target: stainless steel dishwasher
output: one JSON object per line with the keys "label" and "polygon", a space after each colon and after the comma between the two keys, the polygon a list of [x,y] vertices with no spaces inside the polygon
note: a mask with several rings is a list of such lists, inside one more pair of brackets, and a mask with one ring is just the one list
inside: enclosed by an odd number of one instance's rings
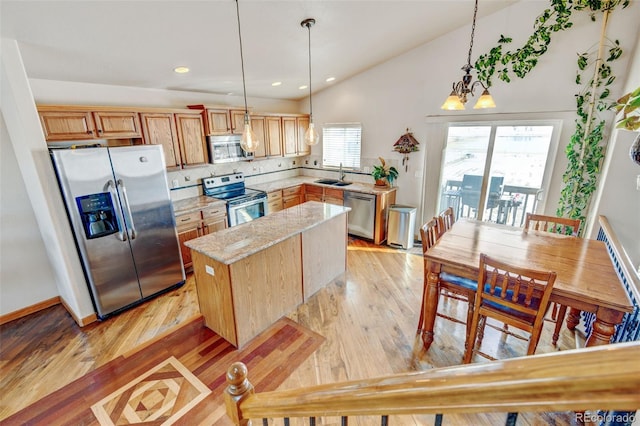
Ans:
{"label": "stainless steel dishwasher", "polygon": [[375,207],[376,199],[375,195],[349,191],[344,191],[344,206],[352,208],[348,215],[348,233],[358,236],[373,240],[374,236]]}

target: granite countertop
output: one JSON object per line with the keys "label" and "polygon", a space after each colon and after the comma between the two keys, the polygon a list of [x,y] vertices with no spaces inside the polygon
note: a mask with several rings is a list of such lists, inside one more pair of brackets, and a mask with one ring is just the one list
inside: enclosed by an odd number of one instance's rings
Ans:
{"label": "granite countertop", "polygon": [[[346,186],[336,186],[317,183],[314,181],[322,178],[307,176],[299,176],[297,177],[281,179],[267,183],[249,184],[245,184],[249,188],[269,192],[280,190],[304,184],[311,184],[322,187],[339,189],[376,195],[396,191],[397,187],[377,187],[373,184],[368,184],[356,182]],[[200,196],[179,200],[173,202],[174,214],[177,215],[191,213],[208,207],[225,206],[225,201],[211,197],[200,195]]]}
{"label": "granite countertop", "polygon": [[189,198],[173,202],[174,214],[177,215],[189,213],[200,210],[210,207],[223,207],[226,205],[226,201],[207,196],[202,195],[195,197]]}
{"label": "granite countertop", "polygon": [[275,191],[303,184],[311,184],[322,187],[338,189],[348,191],[352,191],[377,195],[396,191],[397,187],[378,187],[373,184],[354,182],[346,186],[340,186],[321,184],[314,182],[322,177],[298,176],[298,177],[282,179],[266,183],[252,184],[245,185],[250,188],[270,192]]}
{"label": "granite countertop", "polygon": [[224,264],[231,264],[276,244],[341,214],[348,212],[351,208],[313,201],[309,201],[257,219],[185,242],[186,246]]}

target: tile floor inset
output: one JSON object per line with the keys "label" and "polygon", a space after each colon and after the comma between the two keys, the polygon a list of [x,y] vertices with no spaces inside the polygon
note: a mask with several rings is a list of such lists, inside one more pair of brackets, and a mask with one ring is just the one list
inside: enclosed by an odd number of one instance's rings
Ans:
{"label": "tile floor inset", "polygon": [[156,424],[171,425],[178,419],[209,394],[211,390],[173,356],[166,360],[106,397],[91,407],[94,414],[102,426],[128,425],[152,422]]}

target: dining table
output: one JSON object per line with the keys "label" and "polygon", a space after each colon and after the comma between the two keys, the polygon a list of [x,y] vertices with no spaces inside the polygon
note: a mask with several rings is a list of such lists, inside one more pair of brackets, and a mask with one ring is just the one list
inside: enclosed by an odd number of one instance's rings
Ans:
{"label": "dining table", "polygon": [[427,351],[434,339],[434,328],[439,296],[439,274],[443,272],[478,280],[480,254],[485,254],[516,266],[545,271],[554,271],[557,275],[549,301],[570,307],[566,326],[572,330],[579,324],[581,311],[593,312],[595,316],[591,334],[587,338],[586,346],[608,344],[615,331],[615,326],[621,322],[625,313],[632,312],[633,306],[619,280],[604,242],[591,239],[533,230],[464,218],[455,222],[424,255],[426,261],[425,270],[426,286],[423,308],[422,340]]}

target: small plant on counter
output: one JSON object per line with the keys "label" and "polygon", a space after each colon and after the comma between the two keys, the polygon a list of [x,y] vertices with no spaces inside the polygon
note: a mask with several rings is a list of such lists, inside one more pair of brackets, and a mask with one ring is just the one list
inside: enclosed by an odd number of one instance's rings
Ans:
{"label": "small plant on counter", "polygon": [[392,185],[394,180],[398,177],[398,172],[396,168],[392,166],[387,165],[385,161],[382,157],[379,157],[381,165],[374,165],[373,170],[371,174],[376,181],[376,185],[381,186],[386,186],[387,184]]}

